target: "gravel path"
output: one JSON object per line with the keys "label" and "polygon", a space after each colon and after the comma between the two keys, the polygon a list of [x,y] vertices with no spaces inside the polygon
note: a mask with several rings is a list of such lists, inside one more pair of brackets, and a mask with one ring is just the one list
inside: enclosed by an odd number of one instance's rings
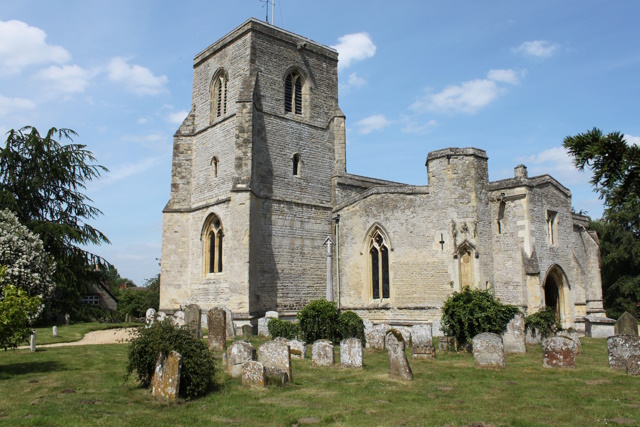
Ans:
{"label": "gravel path", "polygon": [[[122,328],[120,329],[112,329],[88,332],[84,336],[81,340],[73,342],[59,343],[38,345],[36,339],[36,344],[37,348],[61,347],[66,346],[91,345],[100,344],[112,344],[129,342],[132,332],[136,330],[136,328]],[[28,349],[30,346],[23,346],[18,349]]]}

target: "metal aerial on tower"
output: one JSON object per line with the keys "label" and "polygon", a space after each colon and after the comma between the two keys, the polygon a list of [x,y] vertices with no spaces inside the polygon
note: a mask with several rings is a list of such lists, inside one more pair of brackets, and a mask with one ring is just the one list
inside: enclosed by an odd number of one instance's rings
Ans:
{"label": "metal aerial on tower", "polygon": [[273,26],[274,22],[274,21],[275,0],[260,0],[261,3],[265,3],[263,7],[266,7],[266,14],[265,21],[270,24],[269,19],[269,4],[271,1],[271,23]]}

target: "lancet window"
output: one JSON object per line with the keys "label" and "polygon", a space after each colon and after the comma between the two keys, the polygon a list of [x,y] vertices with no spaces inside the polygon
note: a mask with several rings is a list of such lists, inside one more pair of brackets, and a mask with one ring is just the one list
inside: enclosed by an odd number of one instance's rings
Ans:
{"label": "lancet window", "polygon": [[292,71],[287,76],[285,80],[285,85],[284,102],[285,112],[292,112],[296,114],[302,114],[302,102],[303,82],[302,77],[298,71]]}
{"label": "lancet window", "polygon": [[372,299],[388,299],[390,295],[389,274],[389,252],[388,245],[385,238],[378,229],[373,234],[369,246],[371,279]]}
{"label": "lancet window", "polygon": [[228,79],[226,74],[222,69],[212,79],[210,91],[210,110],[211,123],[217,118],[227,113],[227,91]]}

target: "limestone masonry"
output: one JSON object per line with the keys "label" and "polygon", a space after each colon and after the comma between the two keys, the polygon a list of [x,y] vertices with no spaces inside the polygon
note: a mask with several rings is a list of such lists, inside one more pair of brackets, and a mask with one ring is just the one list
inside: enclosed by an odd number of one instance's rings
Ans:
{"label": "limestone masonry", "polygon": [[525,165],[516,166],[513,178],[489,182],[486,151],[475,148],[447,148],[427,154],[428,185],[415,186],[349,174],[346,170],[345,118],[338,105],[338,53],[333,49],[252,18],[195,57],[192,109],[174,136],[171,194],[163,213],[161,311],[172,312],[196,303],[204,311],[220,305],[232,310],[235,327],[253,324],[268,311],[276,311],[284,318],[292,316],[309,301],[330,295],[342,310],[352,310],[371,322],[398,325],[428,324],[440,317],[443,300],[465,286],[489,290],[504,302],[519,305],[528,315],[547,305],[557,308],[564,326],[584,330],[585,316],[603,317],[598,238],[588,227],[588,218],[571,212],[571,192],[549,175],[528,177]]}

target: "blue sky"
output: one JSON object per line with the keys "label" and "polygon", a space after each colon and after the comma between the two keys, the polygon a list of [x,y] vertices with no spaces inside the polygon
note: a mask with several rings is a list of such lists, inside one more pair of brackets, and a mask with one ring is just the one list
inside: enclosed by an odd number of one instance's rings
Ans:
{"label": "blue sky", "polygon": [[[577,172],[561,147],[563,138],[598,126],[603,132],[622,131],[630,143],[640,144],[640,25],[640,2],[634,1],[450,1],[312,1],[276,0],[275,25],[340,50],[340,105],[347,118],[347,164],[348,172],[414,184],[426,184],[425,159],[429,151],[446,147],[478,147],[488,151],[490,180],[511,177],[516,164],[527,164],[530,176],[548,172],[572,190],[574,207],[599,218],[603,207],[588,184],[589,176]],[[266,12],[260,0],[209,1],[90,1],[0,0],[0,132],[32,124],[43,132],[52,126],[72,128],[80,134],[76,141],[87,146],[110,172],[88,186],[88,194],[104,215],[92,222],[113,244],[92,249],[112,262],[122,275],[140,284],[159,271],[162,211],[169,197],[173,134],[191,106],[192,57],[252,16],[263,20]]]}

